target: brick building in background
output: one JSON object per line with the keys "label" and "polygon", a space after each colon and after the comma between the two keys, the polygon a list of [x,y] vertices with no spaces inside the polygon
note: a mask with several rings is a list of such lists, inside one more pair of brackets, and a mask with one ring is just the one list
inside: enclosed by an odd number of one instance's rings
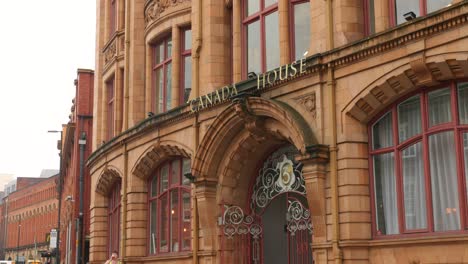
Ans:
{"label": "brick building in background", "polygon": [[91,176],[91,264],[102,264],[115,249],[124,263],[139,264],[170,263],[264,264],[455,263],[468,263],[468,1],[452,0],[170,0],[97,0],[97,26],[93,139],[93,153],[88,160]]}
{"label": "brick building in background", "polygon": [[[83,189],[82,200],[83,216],[82,254],[84,262],[87,262],[89,247],[89,210],[90,188],[89,171],[84,165],[91,152],[90,146],[92,135],[93,92],[94,78],[93,70],[78,69],[75,82],[76,92],[71,109],[70,120],[67,124],[63,125],[62,163],[61,167],[63,171],[63,185],[61,197],[60,242],[60,255],[61,263],[76,263],[78,238],[77,233],[80,205],[80,164],[83,164]],[[83,135],[85,135],[87,144],[84,146],[82,159],[80,159],[80,146],[79,142]]]}
{"label": "brick building in background", "polygon": [[7,220],[4,232],[5,241],[5,259],[17,260],[20,262],[26,262],[29,260],[45,260],[41,258],[40,251],[46,251],[49,249],[48,236],[51,230],[57,227],[58,207],[58,194],[57,189],[58,175],[47,178],[25,178],[19,177],[17,180],[17,189],[4,199],[2,214]]}

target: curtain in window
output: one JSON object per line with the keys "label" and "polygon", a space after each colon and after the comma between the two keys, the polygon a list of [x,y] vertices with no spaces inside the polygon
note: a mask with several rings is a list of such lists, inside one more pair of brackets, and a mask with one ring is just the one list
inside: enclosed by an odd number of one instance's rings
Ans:
{"label": "curtain in window", "polygon": [[429,120],[429,125],[432,126],[444,123],[451,122],[451,110],[450,89],[445,87],[444,89],[440,89],[429,93],[429,114],[428,112]]}
{"label": "curtain in window", "polygon": [[383,117],[374,125],[372,129],[373,133],[373,149],[377,149],[382,148],[389,147],[393,145],[393,139],[392,132],[393,134],[392,123],[392,116],[390,112]]}
{"label": "curtain in window", "polygon": [[398,122],[399,138],[399,142],[402,142],[416,135],[421,133],[421,120],[420,105],[419,96],[415,96],[408,99],[402,103],[398,107]]}
{"label": "curtain in window", "polygon": [[[465,177],[467,184],[468,182],[468,133],[463,133],[463,147],[464,159]],[[468,193],[468,189],[467,187],[467,191]]]}
{"label": "curtain in window", "polygon": [[374,156],[374,167],[375,189],[377,220],[377,230],[382,234],[398,234],[398,215],[396,198],[396,183],[394,167],[394,153],[387,153]]}
{"label": "curtain in window", "polygon": [[427,228],[426,201],[425,182],[423,165],[422,144],[423,143],[419,142],[402,151],[402,161],[403,183],[404,200],[405,220],[405,225],[407,230],[416,229],[422,229]]}
{"label": "curtain in window", "polygon": [[460,220],[458,194],[458,189],[456,163],[454,138],[454,134],[452,131],[448,131],[429,136],[430,165],[431,177],[434,225],[434,231],[441,231],[456,230],[460,229]]}

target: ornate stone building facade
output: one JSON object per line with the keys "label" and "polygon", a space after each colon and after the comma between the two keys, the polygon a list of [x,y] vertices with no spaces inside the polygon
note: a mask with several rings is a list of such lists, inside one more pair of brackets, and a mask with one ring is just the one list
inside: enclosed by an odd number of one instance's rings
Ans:
{"label": "ornate stone building facade", "polygon": [[290,0],[228,1],[210,0],[98,0],[97,42],[94,100],[93,152],[88,161],[91,177],[90,263],[103,263],[114,250],[127,263],[394,263],[468,263],[466,252],[468,220],[467,184],[468,174],[468,52],[468,1],[340,0],[312,1]]}

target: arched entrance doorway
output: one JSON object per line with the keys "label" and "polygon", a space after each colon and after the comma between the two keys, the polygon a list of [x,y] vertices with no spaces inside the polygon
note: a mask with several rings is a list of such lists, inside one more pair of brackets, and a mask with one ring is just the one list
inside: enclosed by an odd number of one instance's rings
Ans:
{"label": "arched entrance doorway", "polygon": [[249,208],[245,211],[239,206],[224,206],[223,218],[221,223],[222,241],[223,263],[274,264],[313,264],[311,247],[312,226],[306,196],[305,184],[302,175],[302,164],[294,161],[294,156],[298,153],[293,146],[287,146],[279,149],[270,155],[264,162],[257,174],[250,190]]}

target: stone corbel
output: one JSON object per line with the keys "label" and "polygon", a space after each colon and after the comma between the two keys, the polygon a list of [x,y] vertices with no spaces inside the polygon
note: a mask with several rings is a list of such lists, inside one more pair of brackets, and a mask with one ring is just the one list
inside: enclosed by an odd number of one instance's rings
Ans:
{"label": "stone corbel", "polygon": [[248,99],[248,95],[243,94],[233,100],[234,109],[237,115],[244,121],[245,127],[249,132],[255,139],[256,141],[261,142],[265,141],[267,137],[266,135],[267,133],[264,127],[264,122],[263,118],[255,115],[249,111],[247,103]]}
{"label": "stone corbel", "polygon": [[416,76],[419,85],[430,85],[435,83],[436,81],[432,74],[431,70],[427,67],[425,58],[424,54],[421,53],[416,56],[414,56],[413,60],[409,62],[411,68]]}

